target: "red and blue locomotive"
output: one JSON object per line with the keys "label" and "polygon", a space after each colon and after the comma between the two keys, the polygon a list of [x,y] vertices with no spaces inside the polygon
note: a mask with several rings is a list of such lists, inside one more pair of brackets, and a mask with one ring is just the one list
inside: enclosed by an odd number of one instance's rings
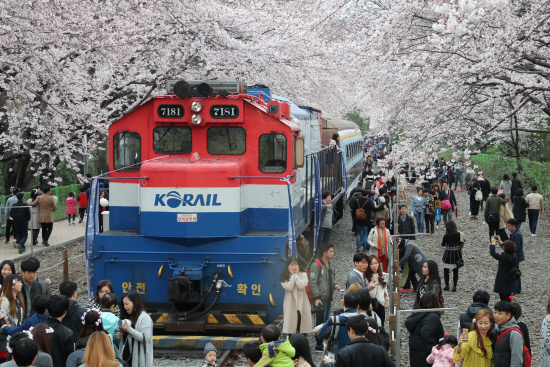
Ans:
{"label": "red and blue locomotive", "polygon": [[281,314],[284,292],[278,280],[288,254],[298,254],[306,266],[311,259],[320,217],[320,191],[336,192],[359,174],[362,161],[361,133],[355,126],[340,131],[340,149],[323,147],[328,143],[321,133],[329,127],[318,109],[297,106],[284,98],[272,96],[268,88],[261,86],[249,87],[239,82],[199,82],[169,81],[166,95],[153,97],[109,127],[108,154],[111,173],[100,178],[109,180],[109,214],[104,220],[105,231],[99,234],[97,222],[97,179],[93,179],[86,237],[88,283],[91,296],[98,281],[110,278],[118,295],[134,290],[141,294],[159,332],[207,332],[211,330],[259,330]]}

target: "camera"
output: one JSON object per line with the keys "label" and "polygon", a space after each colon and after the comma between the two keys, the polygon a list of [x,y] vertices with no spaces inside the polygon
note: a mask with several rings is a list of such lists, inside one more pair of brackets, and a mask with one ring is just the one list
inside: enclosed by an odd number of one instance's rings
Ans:
{"label": "camera", "polygon": [[126,319],[122,320],[124,319],[119,319],[118,321],[118,325],[119,327],[123,325],[125,322],[128,326],[132,326],[130,325],[132,324],[130,320]]}

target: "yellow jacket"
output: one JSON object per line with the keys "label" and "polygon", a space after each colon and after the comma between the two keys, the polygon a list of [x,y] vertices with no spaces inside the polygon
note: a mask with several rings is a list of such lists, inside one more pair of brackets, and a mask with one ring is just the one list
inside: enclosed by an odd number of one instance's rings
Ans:
{"label": "yellow jacket", "polygon": [[467,343],[462,344],[460,353],[458,353],[458,347],[454,347],[454,356],[453,361],[457,363],[464,359],[463,367],[494,367],[494,359],[491,341],[489,337],[485,337],[483,341],[487,352],[486,355],[482,355],[482,350],[478,347],[477,336],[477,331],[470,331],[468,334],[468,339]]}

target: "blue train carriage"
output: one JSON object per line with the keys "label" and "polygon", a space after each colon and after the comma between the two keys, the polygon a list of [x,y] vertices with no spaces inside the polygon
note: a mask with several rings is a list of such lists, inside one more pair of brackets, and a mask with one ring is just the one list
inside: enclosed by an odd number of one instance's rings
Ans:
{"label": "blue train carriage", "polygon": [[[108,151],[110,174],[101,178],[110,181],[110,211],[104,219],[104,233],[98,232],[98,179],[93,179],[87,220],[86,247],[89,296],[93,296],[97,282],[110,278],[119,297],[130,291],[137,291],[142,296],[155,324],[155,332],[204,333],[258,331],[281,315],[284,292],[278,280],[288,254],[296,254],[302,233],[315,226],[316,213],[322,178],[326,179],[326,189],[345,178],[344,156],[347,152],[347,139],[342,139],[342,153],[320,151],[322,118],[321,112],[311,108],[301,108],[284,99],[272,99],[269,91],[260,92],[239,82],[199,82],[169,81],[166,95],[153,97],[111,125],[109,129]],[[340,171],[325,169],[323,177],[320,172],[329,155],[340,164]]]}

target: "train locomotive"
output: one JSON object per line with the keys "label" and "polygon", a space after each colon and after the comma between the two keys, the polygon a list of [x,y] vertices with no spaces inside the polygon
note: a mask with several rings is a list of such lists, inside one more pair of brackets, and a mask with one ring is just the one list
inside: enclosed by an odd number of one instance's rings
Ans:
{"label": "train locomotive", "polygon": [[[103,279],[111,280],[117,295],[136,290],[142,297],[154,323],[155,332],[218,333],[257,331],[275,320],[282,312],[284,292],[278,280],[288,255],[297,255],[305,267],[312,261],[320,220],[321,192],[329,191],[335,194],[361,173],[362,155],[362,136],[357,126],[348,122],[330,125],[318,109],[298,106],[286,99],[274,96],[266,86],[249,86],[237,81],[220,82],[178,81],[167,82],[167,94],[151,98],[110,126],[107,146],[110,172],[92,180],[86,231],[86,257],[89,296],[93,296],[97,283]],[[109,212],[103,217],[104,232],[98,230],[98,180],[109,180]],[[340,147],[327,147],[329,137],[322,135],[330,128],[340,133]],[[343,214],[343,198],[336,212]]]}

